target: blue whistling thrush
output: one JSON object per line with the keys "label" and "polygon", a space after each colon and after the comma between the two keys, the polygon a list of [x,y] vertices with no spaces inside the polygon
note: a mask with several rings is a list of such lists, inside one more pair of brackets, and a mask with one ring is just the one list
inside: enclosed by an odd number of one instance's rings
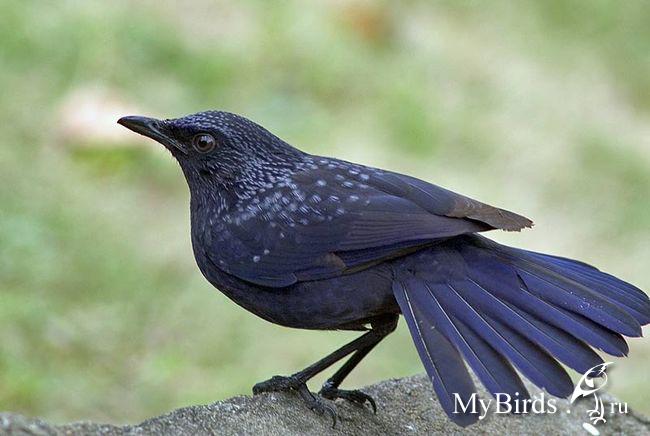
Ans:
{"label": "blue whistling thrush", "polygon": [[[410,176],[327,157],[311,155],[298,150],[255,123],[239,115],[218,111],[208,111],[175,119],[161,120],[136,116],[123,117],[117,122],[164,145],[179,163],[191,191],[191,236],[196,262],[207,280],[240,306],[271,322],[292,328],[362,330],[365,334],[310,366],[290,376],[276,376],[254,386],[253,393],[287,390],[297,391],[313,411],[330,414],[336,425],[337,413],[332,403],[321,400],[340,398],[377,408],[373,399],[362,391],[340,389],[341,381],[385,337],[395,329],[400,313],[404,316],[418,352],[443,408],[453,422],[463,426],[474,423],[479,415],[457,407],[459,401],[466,405],[476,390],[465,361],[492,395],[503,393],[522,400],[530,397],[517,372],[556,397],[568,397],[574,386],[561,364],[582,373],[603,362],[593,348],[615,356],[625,356],[629,351],[623,336],[637,337],[650,319],[650,302],[646,294],[634,286],[586,264],[573,260],[500,245],[479,234],[491,230],[517,231],[533,225],[529,219],[458,194]],[[324,384],[318,396],[308,391],[307,380],[348,355],[348,360]]]}

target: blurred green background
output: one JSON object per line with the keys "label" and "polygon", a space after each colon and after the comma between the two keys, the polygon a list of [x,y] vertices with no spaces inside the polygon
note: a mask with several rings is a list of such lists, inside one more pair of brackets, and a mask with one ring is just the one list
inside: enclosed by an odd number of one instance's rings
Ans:
{"label": "blurred green background", "polygon": [[[214,107],[245,114],[302,149],[405,172],[536,219],[536,229],[519,234],[492,233],[494,239],[526,248],[580,258],[650,290],[650,7],[648,1],[553,1],[485,2],[255,1],[232,2],[197,0],[184,2],[146,1],[39,1],[0,1],[0,409],[42,416],[55,421],[91,419],[120,423],[132,422],[185,405],[210,402],[250,391],[253,382],[300,369],[356,336],[349,333],[296,331],[274,326],[241,310],[205,282],[196,268],[189,241],[188,194],[180,170],[167,152],[114,124],[118,116],[135,113],[169,118]],[[347,387],[423,371],[403,324],[350,376]],[[631,358],[617,360],[610,380],[613,392],[640,412],[650,413],[649,340],[631,340]]]}

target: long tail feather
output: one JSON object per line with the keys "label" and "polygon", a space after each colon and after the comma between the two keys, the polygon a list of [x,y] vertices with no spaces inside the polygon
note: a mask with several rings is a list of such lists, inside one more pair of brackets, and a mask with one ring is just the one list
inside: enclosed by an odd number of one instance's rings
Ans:
{"label": "long tail feather", "polygon": [[435,288],[449,310],[469,325],[477,334],[481,336],[509,359],[523,374],[537,385],[546,389],[551,394],[563,397],[569,395],[573,387],[569,376],[560,365],[541,349],[501,322],[482,313],[470,304],[455,286],[448,284],[448,285]]}
{"label": "long tail feather", "polygon": [[527,338],[532,342],[540,346],[563,363],[579,372],[583,373],[603,361],[592,349],[571,335],[551,325],[539,322],[532,316],[526,314],[521,310],[506,302],[501,301],[478,283],[470,279],[471,287],[463,283],[456,287],[463,295],[465,299],[471,302],[479,310],[504,323]]}
{"label": "long tail feather", "polygon": [[566,397],[574,390],[571,380],[559,362],[582,373],[604,361],[589,346],[617,356],[627,355],[628,347],[623,336],[641,336],[641,326],[650,323],[650,298],[636,287],[581,262],[502,246],[480,236],[473,235],[454,238],[396,261],[393,291],[405,317],[419,353],[445,411],[456,422],[466,425],[477,418],[451,413],[455,393],[465,401],[474,391],[461,354],[491,394],[506,393],[524,398],[528,395],[513,366],[534,383],[556,396]]}
{"label": "long tail feather", "polygon": [[517,276],[515,270],[507,265],[484,259],[479,262],[475,263],[476,267],[469,271],[468,276],[488,289],[496,297],[511,304],[536,317],[541,321],[559,328],[590,345],[611,355],[618,356],[626,356],[629,350],[625,341],[621,335],[602,326],[587,318],[551,304],[531,293],[524,282]]}
{"label": "long tail feather", "polygon": [[411,297],[405,286],[396,280],[393,284],[393,290],[407,323],[420,357],[431,380],[435,391],[444,410],[453,421],[462,426],[470,425],[478,419],[478,415],[467,413],[457,413],[455,395],[465,404],[469,401],[472,395],[476,393],[474,384],[461,357],[445,336],[441,334],[422,312],[420,308],[411,301]]}
{"label": "long tail feather", "polygon": [[596,268],[585,263],[561,257],[530,252],[526,253],[553,269],[555,263],[561,266],[559,268],[555,267],[557,271],[566,273],[570,270],[582,277],[590,278],[606,287],[608,291],[602,291],[604,295],[609,292],[613,296],[618,296],[630,298],[643,305],[647,304],[648,297],[643,291],[638,288],[611,275],[601,271]]}
{"label": "long tail feather", "polygon": [[507,250],[495,249],[484,254],[495,257],[495,261],[505,264],[511,267],[519,278],[524,282],[528,289],[538,297],[555,305],[573,311],[591,319],[609,329],[627,336],[639,336],[641,331],[639,322],[627,312],[622,304],[609,301],[583,284],[571,279],[567,276],[547,268],[530,260],[524,255],[518,256],[514,249]]}
{"label": "long tail feather", "polygon": [[412,297],[413,303],[423,308],[423,312],[460,351],[489,392],[495,395],[499,393],[506,393],[514,396],[518,393],[521,398],[528,398],[527,391],[521,380],[508,361],[504,358],[479,336],[457,318],[452,316],[447,313],[433,291],[426,282],[410,280],[407,286]]}
{"label": "long tail feather", "polygon": [[597,293],[610,303],[624,307],[629,314],[636,319],[639,324],[644,325],[650,322],[650,314],[646,313],[648,306],[647,297],[638,289],[614,277],[598,271],[592,268],[586,268],[580,264],[572,263],[568,259],[548,258],[534,253],[530,255],[540,266],[556,272],[575,282],[581,283],[589,289]]}

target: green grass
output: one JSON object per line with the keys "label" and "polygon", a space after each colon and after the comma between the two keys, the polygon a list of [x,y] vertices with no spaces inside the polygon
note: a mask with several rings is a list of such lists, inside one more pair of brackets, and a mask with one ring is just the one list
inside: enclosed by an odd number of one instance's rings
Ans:
{"label": "green grass", "polygon": [[[189,239],[187,193],[179,169],[165,151],[105,135],[86,136],[61,131],[65,103],[78,91],[94,87],[146,114],[172,117],[208,108],[219,108],[244,113],[308,152],[328,154],[409,173],[535,218],[536,230],[518,234],[493,234],[496,239],[523,247],[581,258],[650,290],[645,268],[650,255],[650,120],[650,35],[647,2],[494,2],[488,9],[478,2],[333,3],[277,2],[144,2],[0,2],[0,117],[0,408],[57,420],[92,419],[129,423],[188,404],[205,403],[248,391],[254,382],[303,367],[355,335],[347,333],[293,331],[268,324],[238,308],[204,281],[194,264]],[[349,386],[423,371],[403,325],[350,377]],[[633,340],[630,359],[618,359],[612,377],[613,392],[636,409],[650,414],[646,365],[650,350],[647,340]],[[111,121],[95,120],[108,133],[120,128]]]}

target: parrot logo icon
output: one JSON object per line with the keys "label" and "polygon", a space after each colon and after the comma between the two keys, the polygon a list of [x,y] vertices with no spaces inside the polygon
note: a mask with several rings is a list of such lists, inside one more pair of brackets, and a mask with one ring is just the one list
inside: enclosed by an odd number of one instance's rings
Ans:
{"label": "parrot logo icon", "polygon": [[607,384],[608,378],[606,372],[607,368],[614,362],[604,362],[589,369],[581,378],[578,382],[570,399],[571,405],[578,399],[587,397],[593,395],[595,403],[593,408],[588,410],[590,423],[587,422],[583,423],[583,428],[592,434],[599,434],[594,425],[606,422],[605,416],[605,409],[603,401],[597,393],[600,390]]}

